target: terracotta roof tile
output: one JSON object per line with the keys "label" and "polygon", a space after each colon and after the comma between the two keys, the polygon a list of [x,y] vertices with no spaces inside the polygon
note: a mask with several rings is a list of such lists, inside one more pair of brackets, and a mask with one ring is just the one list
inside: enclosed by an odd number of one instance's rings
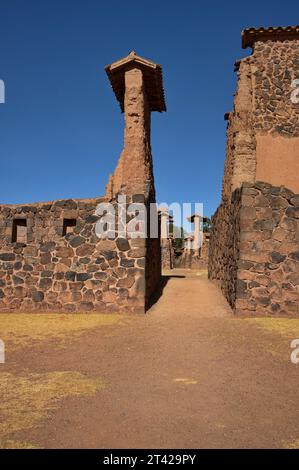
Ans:
{"label": "terracotta roof tile", "polygon": [[151,111],[160,111],[158,112],[166,111],[166,107],[164,94],[163,83],[162,68],[160,65],[136,55],[135,51],[132,51],[129,55],[105,67],[105,69],[116,97],[120,104],[122,112],[124,111],[124,95],[125,89],[124,74],[126,70],[135,65],[142,70],[150,108]]}
{"label": "terracotta roof tile", "polygon": [[258,28],[247,28],[242,31],[242,48],[253,47],[256,41],[268,41],[266,40],[274,41],[295,40],[299,40],[299,24],[294,26],[278,27],[270,27],[266,28],[262,27]]}

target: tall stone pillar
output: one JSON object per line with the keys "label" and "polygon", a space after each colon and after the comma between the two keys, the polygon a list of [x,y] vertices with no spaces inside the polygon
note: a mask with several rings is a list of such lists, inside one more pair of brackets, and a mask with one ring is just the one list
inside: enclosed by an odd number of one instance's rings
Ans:
{"label": "tall stone pillar", "polygon": [[161,225],[161,239],[162,241],[168,239],[169,237],[169,212],[167,209],[163,209],[163,207],[160,211]]}
{"label": "tall stone pillar", "polygon": [[193,244],[194,252],[194,256],[200,256],[200,249],[202,242],[201,236],[201,232],[200,225],[202,218],[199,214],[195,214],[192,216],[192,220],[194,224],[194,235]]}
{"label": "tall stone pillar", "polygon": [[[106,197],[112,201],[116,201],[118,194],[126,196],[127,203],[144,203],[147,210],[146,239],[133,242],[144,248],[144,262],[145,276],[143,286],[146,309],[150,305],[161,278],[161,251],[158,226],[158,216],[154,222],[149,214],[157,211],[150,210],[150,205],[156,202],[150,139],[150,118],[153,111],[166,111],[164,96],[161,67],[153,62],[138,56],[133,50],[128,56],[106,67],[106,71],[117,99],[125,117],[124,146],[114,174],[110,176],[106,190]],[[156,238],[153,238],[152,224],[157,223]]]}
{"label": "tall stone pillar", "polygon": [[126,57],[106,67],[106,71],[122,110],[125,115],[124,147],[114,173],[109,180],[107,188],[107,195],[114,197],[120,193],[131,195],[141,194],[151,201],[155,202],[155,193],[150,138],[150,115],[152,111],[166,111],[162,81],[162,72],[160,66],[139,56],[133,51]]}

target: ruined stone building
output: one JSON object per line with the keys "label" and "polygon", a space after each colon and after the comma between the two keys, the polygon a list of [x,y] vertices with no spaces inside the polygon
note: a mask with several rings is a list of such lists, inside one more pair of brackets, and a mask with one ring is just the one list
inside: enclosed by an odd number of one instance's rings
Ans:
{"label": "ruined stone building", "polygon": [[194,228],[193,233],[188,236],[184,239],[184,247],[183,252],[178,262],[178,266],[182,268],[194,269],[198,269],[202,268],[207,267],[208,262],[209,244],[209,233],[204,232],[202,227],[202,223],[206,221],[206,217],[203,217],[198,214],[192,214],[187,220],[194,224]]}
{"label": "ruined stone building", "polygon": [[[110,177],[105,196],[97,198],[80,200],[75,199],[61,200],[35,204],[0,205],[0,311],[89,311],[87,310],[143,312],[149,307],[161,276],[160,238],[128,238],[116,233],[113,239],[101,239],[96,234],[95,228],[99,218],[96,211],[99,203],[110,202],[117,215],[117,198],[119,194],[125,195],[127,204],[134,203],[148,205],[155,202],[155,191],[150,140],[150,116],[153,111],[166,111],[163,88],[161,66],[144,59],[132,52],[129,56],[106,67],[106,71],[125,118],[124,147],[114,174]],[[146,231],[150,230],[149,219]]]}
{"label": "ruined stone building", "polygon": [[217,281],[229,302],[237,313],[256,314],[299,314],[299,109],[296,87],[299,82],[299,26],[290,27],[247,29],[242,32],[242,46],[252,48],[252,54],[237,62],[237,88],[232,112],[227,113],[227,146],[221,203],[214,217],[210,244],[209,277]]}
{"label": "ruined stone building", "polygon": [[[169,210],[165,208],[160,208],[159,211],[161,231],[161,246],[162,268],[167,270],[175,268],[200,269],[207,268],[209,247],[209,233],[204,232],[202,228],[202,223],[206,221],[207,217],[203,217],[198,214],[194,214],[186,219],[194,225],[194,229],[192,234],[184,238],[184,244],[179,250],[175,250],[175,238],[179,233],[173,233],[173,225],[174,219],[172,215],[170,215]],[[172,230],[169,229],[172,224]]]}
{"label": "ruined stone building", "polygon": [[180,258],[177,262],[177,266],[182,268],[193,269],[200,269],[207,268],[208,264],[209,252],[209,242],[210,234],[203,231],[201,245],[199,250],[194,249],[194,235],[190,235],[184,239],[184,246],[182,254]]}

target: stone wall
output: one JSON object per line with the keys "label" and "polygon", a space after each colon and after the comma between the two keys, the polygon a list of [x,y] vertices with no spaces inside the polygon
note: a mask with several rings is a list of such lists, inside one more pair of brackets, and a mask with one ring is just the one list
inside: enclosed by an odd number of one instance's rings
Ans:
{"label": "stone wall", "polygon": [[212,218],[212,230],[210,235],[209,254],[208,268],[209,274],[209,278],[213,279],[220,287],[224,295],[233,308],[235,304],[237,281],[237,275],[239,252],[240,222],[241,190],[238,189],[233,192],[231,201],[223,201]]}
{"label": "stone wall", "polygon": [[173,269],[174,265],[174,250],[172,244],[172,240],[171,238],[161,239],[161,251],[162,269],[169,270],[169,269]]}
{"label": "stone wall", "polygon": [[262,134],[269,133],[275,136],[280,135],[291,138],[299,136],[299,111],[298,104],[292,102],[291,95],[294,90],[292,86],[292,81],[299,78],[299,38],[296,40],[257,42],[255,44],[253,54],[247,59],[250,63],[251,70],[252,90],[253,94],[252,98],[253,102],[254,129]]}
{"label": "stone wall", "polygon": [[289,315],[299,315],[299,195],[284,187],[274,187],[269,184],[256,182],[255,184],[243,184],[240,215],[240,226],[241,232],[240,236],[238,270],[237,275],[237,290],[235,308],[237,313],[264,315],[270,314]]}
{"label": "stone wall", "polygon": [[204,269],[208,267],[209,252],[210,238],[210,234],[205,232],[199,232],[199,241],[200,245],[199,249],[197,243],[194,247],[194,234],[184,240],[184,247],[182,252],[180,256],[176,259],[175,266],[180,268],[189,269]]}
{"label": "stone wall", "polygon": [[251,58],[252,66],[253,98],[254,103],[253,116],[254,128],[256,135],[256,180],[266,181],[275,186],[284,185],[295,192],[299,192],[299,180],[297,176],[299,172],[299,104],[292,101],[291,96],[294,91],[293,81],[299,78],[299,40],[279,42],[275,41],[256,42],[253,55]]}
{"label": "stone wall", "polygon": [[[152,302],[159,287],[161,276],[161,258],[159,232],[151,237],[150,207],[155,204],[155,190],[150,140],[150,117],[152,111],[166,111],[162,79],[162,71],[159,65],[137,56],[133,50],[128,56],[106,67],[106,71],[115,94],[125,115],[124,147],[114,173],[109,179],[104,198],[81,200],[70,199],[30,205],[0,205],[0,311],[111,311],[145,312]],[[107,221],[108,233],[100,238],[96,234],[96,226],[101,223],[96,213],[97,205],[101,202],[110,203],[109,210],[115,214],[116,231],[111,238],[111,221]],[[135,235],[126,233],[127,224],[138,215],[138,204],[142,214],[147,209],[147,219],[136,223]],[[119,217],[119,196],[125,198],[123,209],[135,203],[134,215],[126,211],[124,220]],[[138,230],[144,221],[145,230]],[[156,224],[158,228],[158,215],[156,210]],[[123,221],[118,228],[118,220]]]}
{"label": "stone wall", "polygon": [[224,294],[230,304],[237,313],[260,315],[276,314],[283,315],[299,314],[299,196],[284,187],[275,187],[267,183],[256,182],[254,183],[243,183],[241,189],[234,191],[231,202],[221,204],[213,218],[209,264],[209,277],[219,283]]}
{"label": "stone wall", "polygon": [[252,47],[253,54],[237,62],[237,88],[232,112],[225,114],[228,121],[226,155],[222,191],[222,201],[214,217],[210,245],[209,277],[218,282],[231,306],[239,313],[270,314],[297,314],[299,309],[298,286],[298,207],[299,177],[299,103],[291,101],[295,80],[299,78],[299,31],[297,27],[282,28],[251,28],[242,32],[242,47]]}
{"label": "stone wall", "polygon": [[[65,200],[33,205],[0,206],[0,311],[16,310],[25,311],[84,311],[93,310],[106,312],[123,311],[144,312],[146,308],[145,280],[146,258],[146,240],[142,239],[127,240],[116,236],[115,240],[100,240],[95,233],[95,226],[99,218],[95,214],[96,208],[103,198],[84,200]],[[12,242],[14,220],[26,220],[26,243]],[[75,220],[76,225],[71,227],[69,233],[64,233],[66,221]]]}

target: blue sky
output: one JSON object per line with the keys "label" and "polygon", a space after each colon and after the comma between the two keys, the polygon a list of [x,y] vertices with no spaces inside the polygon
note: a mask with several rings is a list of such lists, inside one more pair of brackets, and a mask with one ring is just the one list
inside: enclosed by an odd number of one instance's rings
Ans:
{"label": "blue sky", "polygon": [[6,84],[6,103],[0,105],[0,203],[32,202],[71,197],[91,197],[103,194],[109,173],[113,171],[122,148],[123,136],[123,118],[104,71],[104,66],[126,55],[133,49],[140,55],[160,63],[163,68],[167,113],[152,113],[152,143],[157,199],[162,202],[203,202],[205,215],[211,215],[219,204],[225,152],[225,136],[226,124],[223,118],[224,113],[231,110],[235,85],[234,61],[250,53],[241,49],[241,30],[246,27],[299,24],[299,1],[220,1],[120,0],[105,1],[95,0],[0,0],[0,77]]}

